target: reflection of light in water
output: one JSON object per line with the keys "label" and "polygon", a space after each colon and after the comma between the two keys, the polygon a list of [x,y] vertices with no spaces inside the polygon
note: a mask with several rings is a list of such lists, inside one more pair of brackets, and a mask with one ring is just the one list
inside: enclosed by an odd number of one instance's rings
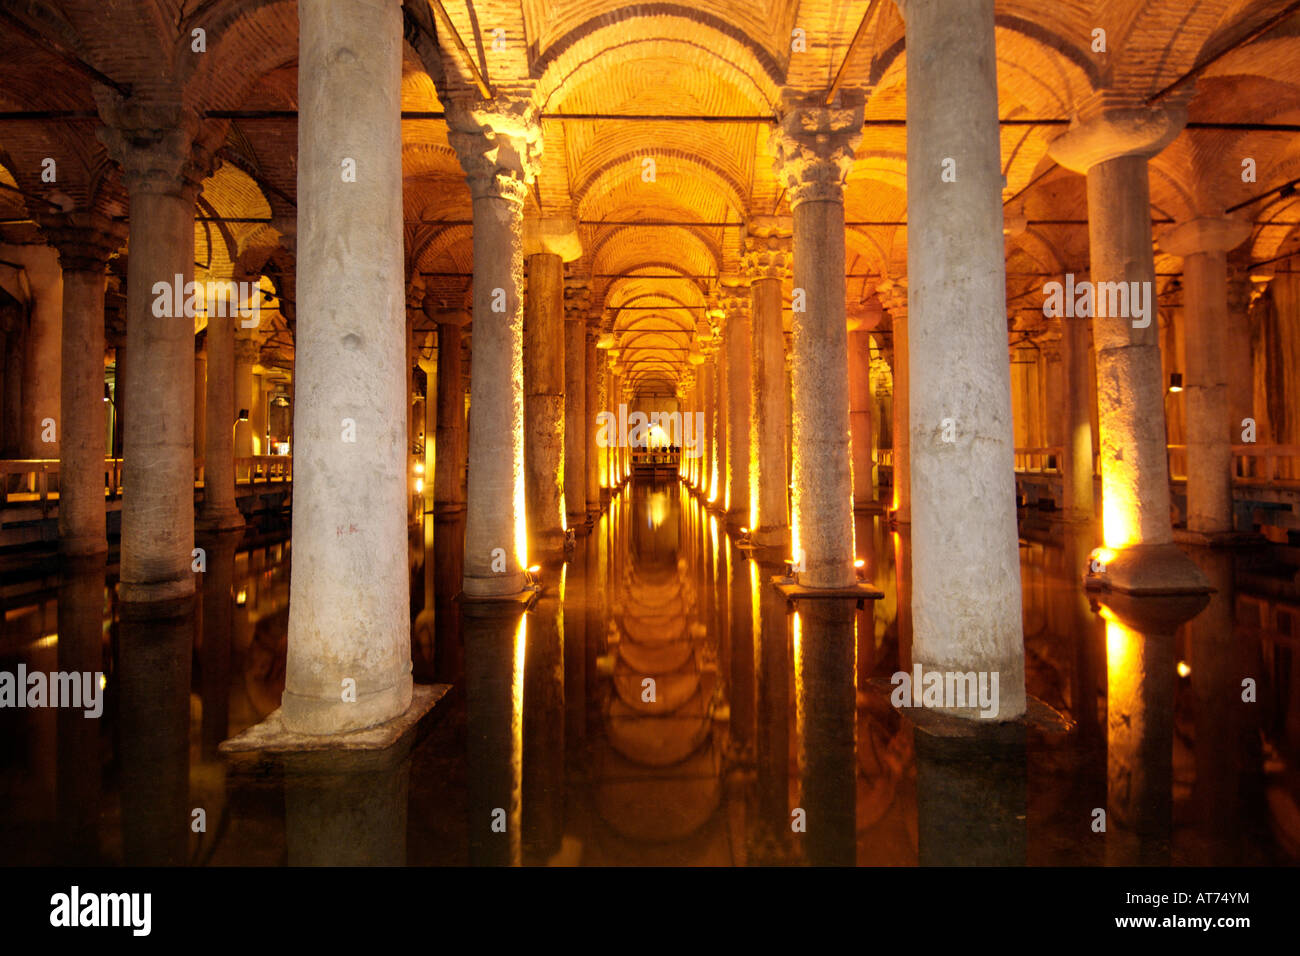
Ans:
{"label": "reflection of light in water", "polygon": [[648,495],[648,525],[653,529],[659,528],[665,521],[668,511],[668,499],[666,494],[662,492],[656,492]]}

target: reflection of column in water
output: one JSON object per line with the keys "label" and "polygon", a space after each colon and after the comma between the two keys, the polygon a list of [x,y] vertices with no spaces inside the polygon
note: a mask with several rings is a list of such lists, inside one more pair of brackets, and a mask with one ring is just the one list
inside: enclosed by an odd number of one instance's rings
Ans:
{"label": "reflection of column in water", "polygon": [[540,576],[546,584],[533,609],[528,613],[527,646],[524,654],[523,705],[522,809],[523,845],[530,862],[544,862],[559,850],[564,820],[565,692],[565,620],[563,602],[566,583],[563,559],[546,562]]}
{"label": "reflection of column in water", "polygon": [[1105,807],[1107,802],[1106,739],[1104,716],[1100,703],[1106,691],[1105,640],[1104,622],[1094,611],[1083,582],[1099,532],[1092,523],[1067,523],[1063,525],[1062,582],[1054,591],[1061,600],[1061,629],[1071,642],[1072,660],[1068,688],[1068,707],[1078,726],[1076,751],[1080,770],[1076,783],[1065,796],[1065,813],[1070,816],[1070,831],[1091,842],[1097,836],[1092,829],[1094,809]]}
{"label": "reflection of column in water", "polygon": [[[57,755],[56,772],[58,828],[63,842],[59,862],[65,865],[84,865],[98,863],[98,820],[102,788],[101,719],[85,717],[85,709],[62,708],[57,711]],[[105,556],[101,554],[79,558],[64,557],[57,599],[58,629],[57,670],[76,674],[79,681],[86,680],[82,675],[104,672],[103,629],[105,599]],[[97,689],[102,704],[106,691]]]}
{"label": "reflection of column in water", "polygon": [[1232,551],[1197,547],[1190,554],[1214,589],[1206,609],[1186,624],[1187,653],[1195,713],[1193,802],[1196,825],[1210,855],[1202,862],[1213,865],[1242,865],[1268,862],[1254,858],[1248,848],[1272,843],[1270,834],[1244,832],[1268,819],[1264,790],[1263,758],[1259,730],[1259,704],[1242,701],[1242,680],[1247,677],[1260,678],[1258,636],[1234,633],[1234,556]]}
{"label": "reflection of column in water", "polygon": [[917,728],[914,733],[917,773],[918,854],[920,865],[1006,866],[1026,864],[1027,837],[1025,728],[1013,724],[979,731],[976,737],[937,737]]}
{"label": "reflection of column in water", "polygon": [[731,545],[732,560],[729,587],[731,610],[731,623],[727,698],[730,708],[729,738],[734,754],[747,760],[751,757],[754,738],[754,707],[755,685],[754,656],[754,622],[760,597],[758,591],[761,585],[756,564],[744,558],[744,553]]}
{"label": "reflection of column in water", "polygon": [[806,814],[806,832],[802,837],[808,861],[814,865],[854,865],[856,861],[856,735],[854,636],[855,601],[840,599],[814,599],[801,601],[795,616],[794,649],[798,745],[802,808]]}
{"label": "reflection of column in water", "polygon": [[1106,626],[1108,688],[1108,780],[1106,858],[1107,865],[1168,865],[1172,830],[1172,764],[1176,671],[1174,642],[1177,627],[1206,605],[1206,597],[1134,597],[1119,593],[1107,593],[1104,599]]}
{"label": "reflection of column in water", "polygon": [[897,595],[896,600],[896,614],[899,670],[910,673],[912,669],[912,623],[911,548],[910,523],[902,523],[891,534],[894,548]]}
{"label": "reflection of column in water", "polygon": [[580,539],[565,566],[563,678],[565,702],[565,723],[564,727],[566,766],[575,772],[580,765],[581,748],[585,733],[587,643],[589,610],[586,603],[587,587],[587,535]]}
{"label": "reflection of column in water", "polygon": [[434,601],[437,642],[435,654],[436,664],[432,677],[435,682],[455,682],[462,678],[464,664],[464,649],[460,626],[461,604],[454,598],[460,593],[463,574],[464,532],[463,511],[437,520],[434,535]]}
{"label": "reflection of column in water", "polygon": [[471,865],[518,865],[521,860],[521,812],[523,692],[528,621],[519,605],[506,602],[465,602],[462,611],[465,653],[465,684],[467,719],[468,827]]}
{"label": "reflection of column in water", "polygon": [[757,723],[755,749],[758,796],[758,814],[751,863],[784,862],[791,832],[789,800],[789,619],[786,598],[769,583],[771,577],[782,572],[782,565],[773,563],[759,565],[759,623],[754,636],[757,673]]}
{"label": "reflection of column in water", "polygon": [[120,604],[117,680],[120,745],[123,858],[126,865],[180,865],[187,862],[191,815],[188,787],[191,660],[196,607],[193,597],[154,605]]}
{"label": "reflection of column in water", "polygon": [[242,536],[241,532],[206,535],[198,543],[206,552],[206,568],[202,580],[202,609],[199,652],[199,687],[201,702],[200,754],[204,761],[218,761],[217,747],[228,735],[234,600],[233,588],[236,550]]}
{"label": "reflection of column in water", "polygon": [[284,772],[287,853],[289,866],[401,866],[406,864],[408,787],[410,772],[411,734],[402,741],[382,751],[342,753],[296,754],[285,759]]}
{"label": "reflection of column in water", "polygon": [[421,520],[421,583],[422,597],[412,630],[412,655],[413,677],[416,683],[436,682],[437,658],[436,615],[436,523],[432,510],[423,514]]}

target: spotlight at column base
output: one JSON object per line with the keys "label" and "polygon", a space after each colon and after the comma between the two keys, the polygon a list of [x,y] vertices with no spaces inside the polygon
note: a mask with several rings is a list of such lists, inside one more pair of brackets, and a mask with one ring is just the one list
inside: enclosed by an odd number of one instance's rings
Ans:
{"label": "spotlight at column base", "polygon": [[1091,589],[1107,589],[1124,593],[1148,595],[1203,594],[1213,590],[1202,573],[1192,560],[1172,542],[1158,545],[1132,545],[1115,551],[1114,556],[1096,571],[1085,569],[1084,584]]}

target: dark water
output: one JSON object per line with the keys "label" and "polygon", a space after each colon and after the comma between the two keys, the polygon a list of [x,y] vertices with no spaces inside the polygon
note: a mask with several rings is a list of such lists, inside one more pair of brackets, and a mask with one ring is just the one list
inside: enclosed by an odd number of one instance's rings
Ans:
{"label": "dark water", "polygon": [[[199,599],[170,618],[135,619],[120,612],[112,592],[116,571],[100,562],[5,582],[0,670],[104,670],[104,716],[51,709],[0,709],[0,862],[201,865],[313,863],[509,864],[1268,864],[1300,861],[1300,671],[1296,574],[1272,550],[1197,554],[1217,590],[1207,604],[1154,600],[1097,608],[1077,583],[1091,543],[1024,520],[1022,546],[1027,690],[1069,723],[1037,720],[978,738],[939,737],[918,730],[888,701],[889,675],[910,668],[908,538],[889,532],[877,515],[857,516],[857,550],[884,599],[859,609],[843,602],[805,602],[796,617],[766,580],[782,568],[749,560],[698,502],[677,487],[630,485],[565,563],[544,566],[545,591],[529,613],[457,603],[462,526],[431,521],[412,535],[413,658],[416,680],[454,684],[412,746],[391,753],[294,763],[276,768],[226,762],[216,745],[275,710],[283,690],[290,548],[286,539],[209,540]],[[1254,702],[1243,701],[1243,680],[1254,681]]]}

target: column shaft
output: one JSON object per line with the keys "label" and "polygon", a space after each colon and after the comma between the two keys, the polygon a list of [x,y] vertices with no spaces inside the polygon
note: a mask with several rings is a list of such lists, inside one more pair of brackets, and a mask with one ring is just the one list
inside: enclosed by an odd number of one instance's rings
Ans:
{"label": "column shaft", "polygon": [[728,317],[725,337],[727,376],[727,517],[731,524],[751,528],[755,525],[751,507],[751,451],[750,446],[752,423],[751,397],[752,387],[752,339],[749,297],[746,293],[741,307],[732,309]]}
{"label": "column shaft", "polygon": [[237,413],[235,387],[235,318],[209,315],[206,335],[208,356],[206,385],[207,411],[204,444],[204,495],[197,523],[204,530],[221,530],[241,527],[245,523],[235,501],[235,421]]}
{"label": "column shaft", "polygon": [[539,253],[528,257],[529,270],[524,327],[524,440],[526,511],[530,555],[537,557],[563,551],[565,518],[564,497],[564,370],[563,262],[559,254]]}
{"label": "column shaft", "polygon": [[1095,493],[1091,415],[1092,403],[1092,369],[1090,361],[1090,331],[1087,318],[1064,318],[1063,323],[1063,362],[1066,423],[1063,470],[1063,519],[1072,522],[1091,522],[1095,516]]}
{"label": "column shaft", "polygon": [[892,470],[893,518],[897,524],[911,524],[910,429],[910,389],[908,323],[906,307],[893,310],[893,359],[892,418],[893,429]]}
{"label": "column shaft", "polygon": [[601,496],[600,455],[602,451],[597,442],[599,430],[596,426],[596,417],[602,409],[599,397],[598,351],[596,344],[599,334],[598,329],[590,326],[586,330],[584,350],[585,359],[584,388],[585,471],[586,507],[587,513],[598,513],[601,507]]}
{"label": "column shaft", "polygon": [[60,389],[62,420],[59,516],[60,550],[67,554],[86,555],[106,552],[105,472],[104,331],[104,303],[106,276],[102,266],[94,271],[65,271],[63,278],[63,364]]}
{"label": "column shaft", "polygon": [[584,320],[580,316],[566,319],[564,325],[564,451],[564,496],[569,526],[574,527],[585,524],[588,498],[586,387],[587,348],[587,332]]}
{"label": "column shaft", "polygon": [[1233,531],[1231,423],[1228,386],[1228,363],[1226,254],[1221,251],[1206,251],[1185,256],[1183,281],[1185,294],[1187,380],[1185,386],[1187,417],[1187,530],[1207,534],[1221,534]]}
{"label": "column shaft", "polygon": [[875,502],[874,479],[872,413],[872,395],[870,385],[870,332],[856,330],[849,333],[848,369],[850,398],[850,418],[853,500],[855,508],[862,508]]}
{"label": "column shaft", "polygon": [[465,420],[461,324],[455,323],[438,323],[437,394],[437,430],[434,487],[434,508],[439,513],[463,510],[461,475],[464,447]]}
{"label": "column shaft", "polygon": [[756,501],[757,513],[753,536],[756,543],[771,546],[782,546],[788,539],[788,465],[787,460],[785,345],[783,336],[781,282],[779,278],[756,279],[752,285],[753,308],[753,370],[754,434],[757,445]]}

